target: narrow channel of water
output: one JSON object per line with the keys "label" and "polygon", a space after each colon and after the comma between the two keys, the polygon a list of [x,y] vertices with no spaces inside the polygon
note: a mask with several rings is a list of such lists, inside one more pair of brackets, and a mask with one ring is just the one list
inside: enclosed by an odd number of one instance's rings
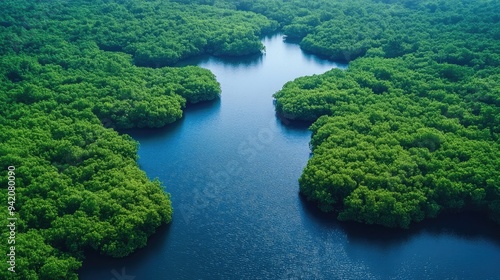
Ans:
{"label": "narrow channel of water", "polygon": [[222,97],[219,101],[189,106],[182,121],[162,129],[132,131],[131,135],[140,142],[139,162],[150,178],[159,178],[171,194],[174,208],[174,219],[171,225],[163,227],[151,238],[147,247],[124,259],[89,256],[80,274],[82,279],[276,279],[498,279],[500,272],[500,246],[499,227],[485,220],[469,216],[449,217],[423,223],[408,231],[383,229],[348,223],[339,223],[304,203],[298,195],[298,179],[308,160],[310,133],[305,125],[284,124],[275,115],[272,94],[281,88],[286,82],[302,76],[322,73],[334,67],[346,67],[302,52],[298,45],[284,43],[280,35],[264,39],[266,55],[240,59],[204,58],[186,62],[210,69],[216,76],[222,87]]}

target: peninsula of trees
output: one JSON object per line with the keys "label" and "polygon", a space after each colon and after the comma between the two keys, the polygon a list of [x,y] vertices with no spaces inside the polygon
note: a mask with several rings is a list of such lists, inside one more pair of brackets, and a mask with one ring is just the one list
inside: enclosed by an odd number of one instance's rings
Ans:
{"label": "peninsula of trees", "polygon": [[[407,228],[412,223],[446,212],[475,211],[489,215],[495,222],[500,222],[500,18],[500,2],[496,1],[318,1],[308,2],[292,1],[294,6],[282,6],[305,12],[284,26],[284,33],[298,41],[303,49],[335,60],[348,61],[354,60],[346,71],[332,70],[322,75],[300,78],[288,83],[275,95],[277,112],[288,118],[313,121],[311,146],[313,154],[299,181],[301,193],[325,211],[337,213],[340,220],[350,220],[393,227]],[[272,18],[280,18],[281,9],[267,8],[264,13]]]}
{"label": "peninsula of trees", "polygon": [[[92,250],[109,256],[123,257],[146,245],[147,239],[160,225],[171,222],[172,212],[170,198],[159,181],[151,181],[137,165],[137,143],[127,135],[120,134],[115,130],[139,127],[160,127],[179,119],[186,104],[216,99],[220,93],[220,85],[210,71],[196,67],[171,68],[163,66],[172,65],[186,57],[203,54],[238,56],[259,52],[264,48],[259,37],[275,30],[277,23],[255,13],[201,5],[190,5],[166,1],[46,0],[2,1],[0,16],[0,159],[0,185],[8,186],[8,167],[15,167],[15,201],[13,205],[15,221],[15,244],[7,244],[10,232],[1,230],[3,257],[15,247],[15,274],[9,271],[10,264],[3,260],[0,265],[0,279],[78,279],[77,272],[86,253]],[[10,214],[4,206],[0,216],[5,222]],[[7,205],[8,193],[4,187],[0,197]]]}

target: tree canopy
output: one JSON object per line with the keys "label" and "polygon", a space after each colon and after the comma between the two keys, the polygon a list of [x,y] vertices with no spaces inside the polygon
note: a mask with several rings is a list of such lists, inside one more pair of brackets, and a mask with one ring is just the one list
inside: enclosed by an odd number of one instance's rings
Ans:
{"label": "tree canopy", "polygon": [[[138,127],[160,127],[180,119],[186,104],[212,100],[220,96],[220,86],[210,71],[195,67],[174,67],[180,60],[199,55],[240,56],[262,52],[261,36],[280,31],[307,51],[331,59],[352,62],[347,71],[333,70],[321,75],[300,78],[288,83],[275,95],[277,112],[288,118],[313,121],[311,145],[313,155],[299,180],[301,193],[324,210],[337,212],[339,219],[403,228],[444,211],[474,210],[486,213],[500,223],[500,64],[499,1],[433,0],[312,0],[175,0],[128,1],[114,0],[9,0],[1,3],[0,19],[0,184],[9,185],[9,166],[15,166],[16,256],[17,274],[9,273],[6,261],[0,264],[0,279],[77,279],[77,271],[87,251],[92,250],[115,257],[125,256],[145,245],[148,237],[161,225],[172,221],[171,199],[159,180],[149,180],[137,163],[137,143],[117,130]],[[1,217],[5,222],[10,215],[4,206]],[[8,191],[2,191],[0,200],[8,202]],[[2,231],[2,239],[7,240],[10,232]],[[11,250],[3,243],[4,253]]]}
{"label": "tree canopy", "polygon": [[[321,23],[310,24],[303,36],[292,35],[303,39],[300,43],[304,49],[333,59],[349,61],[355,59],[346,71],[333,70],[321,75],[300,78],[288,83],[275,95],[277,111],[286,118],[313,121],[311,146],[313,154],[299,181],[301,193],[325,211],[337,212],[339,220],[350,220],[393,227],[409,227],[410,223],[433,217],[444,211],[476,211],[488,213],[493,220],[500,222],[500,147],[499,143],[500,123],[500,94],[499,17],[493,11],[500,9],[498,1],[417,1],[365,1],[368,5],[363,7],[353,4],[347,9],[341,9]],[[321,18],[322,12],[310,11],[307,17],[316,14]],[[343,5],[341,0],[334,5]]]}
{"label": "tree canopy", "polygon": [[[4,261],[0,267],[0,279],[75,279],[85,252],[92,250],[115,257],[125,256],[146,245],[147,238],[162,224],[169,223],[172,217],[170,197],[160,182],[149,180],[137,163],[137,143],[126,134],[119,134],[117,130],[139,127],[162,127],[181,118],[186,104],[214,100],[220,96],[220,85],[210,71],[197,67],[168,67],[187,57],[204,54],[240,56],[263,51],[259,37],[275,30],[277,23],[255,13],[200,5],[160,1],[40,1],[3,1],[0,16],[0,139],[0,184],[8,186],[8,166],[15,166],[15,189],[16,245],[16,274],[7,271],[9,264]],[[8,191],[0,192],[0,200],[7,202]],[[1,212],[4,222],[9,215],[6,206]],[[10,232],[2,231],[2,237],[6,240]],[[2,246],[8,254],[11,246]]]}

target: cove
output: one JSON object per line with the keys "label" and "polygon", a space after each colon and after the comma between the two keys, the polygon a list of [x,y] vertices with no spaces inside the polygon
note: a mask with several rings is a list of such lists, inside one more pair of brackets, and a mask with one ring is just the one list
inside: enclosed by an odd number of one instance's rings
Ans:
{"label": "cove", "polygon": [[409,230],[394,230],[335,221],[331,216],[321,213],[301,199],[298,193],[298,179],[308,160],[310,134],[306,124],[288,123],[279,119],[275,114],[272,95],[287,82],[301,76],[319,74],[335,67],[347,67],[303,53],[297,45],[283,42],[281,35],[263,39],[267,54],[241,59],[200,58],[184,62],[209,69],[215,74],[222,87],[222,97],[217,101],[189,106],[181,120],[165,128],[134,130],[128,133],[140,143],[139,164],[151,179],[159,178],[172,196],[174,215],[172,224],[161,228],[149,239],[148,246],[123,259],[113,259],[89,254],[80,273],[81,279],[357,279],[496,279],[500,273],[500,247],[499,226],[473,215],[445,216],[416,225]]}

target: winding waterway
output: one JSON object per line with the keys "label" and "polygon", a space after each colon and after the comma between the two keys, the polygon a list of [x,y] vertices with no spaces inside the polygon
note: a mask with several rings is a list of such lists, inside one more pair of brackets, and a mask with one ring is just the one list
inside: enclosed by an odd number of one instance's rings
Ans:
{"label": "winding waterway", "polygon": [[214,102],[189,106],[182,120],[164,129],[130,131],[131,136],[140,142],[139,162],[150,178],[159,178],[171,194],[174,208],[174,218],[172,223],[159,229],[149,241],[147,247],[124,259],[114,259],[90,255],[80,272],[81,280],[105,279],[127,280],[154,279],[500,279],[500,228],[487,220],[467,215],[444,217],[417,225],[410,230],[391,230],[348,223],[340,223],[320,213],[299,198],[297,179],[308,161],[310,133],[304,124],[285,124],[275,116],[272,94],[281,88],[286,82],[302,76],[322,73],[334,67],[347,67],[303,53],[297,45],[284,43],[279,35],[264,39],[266,55],[240,59],[202,58],[186,62],[212,70],[222,87],[222,98]]}

